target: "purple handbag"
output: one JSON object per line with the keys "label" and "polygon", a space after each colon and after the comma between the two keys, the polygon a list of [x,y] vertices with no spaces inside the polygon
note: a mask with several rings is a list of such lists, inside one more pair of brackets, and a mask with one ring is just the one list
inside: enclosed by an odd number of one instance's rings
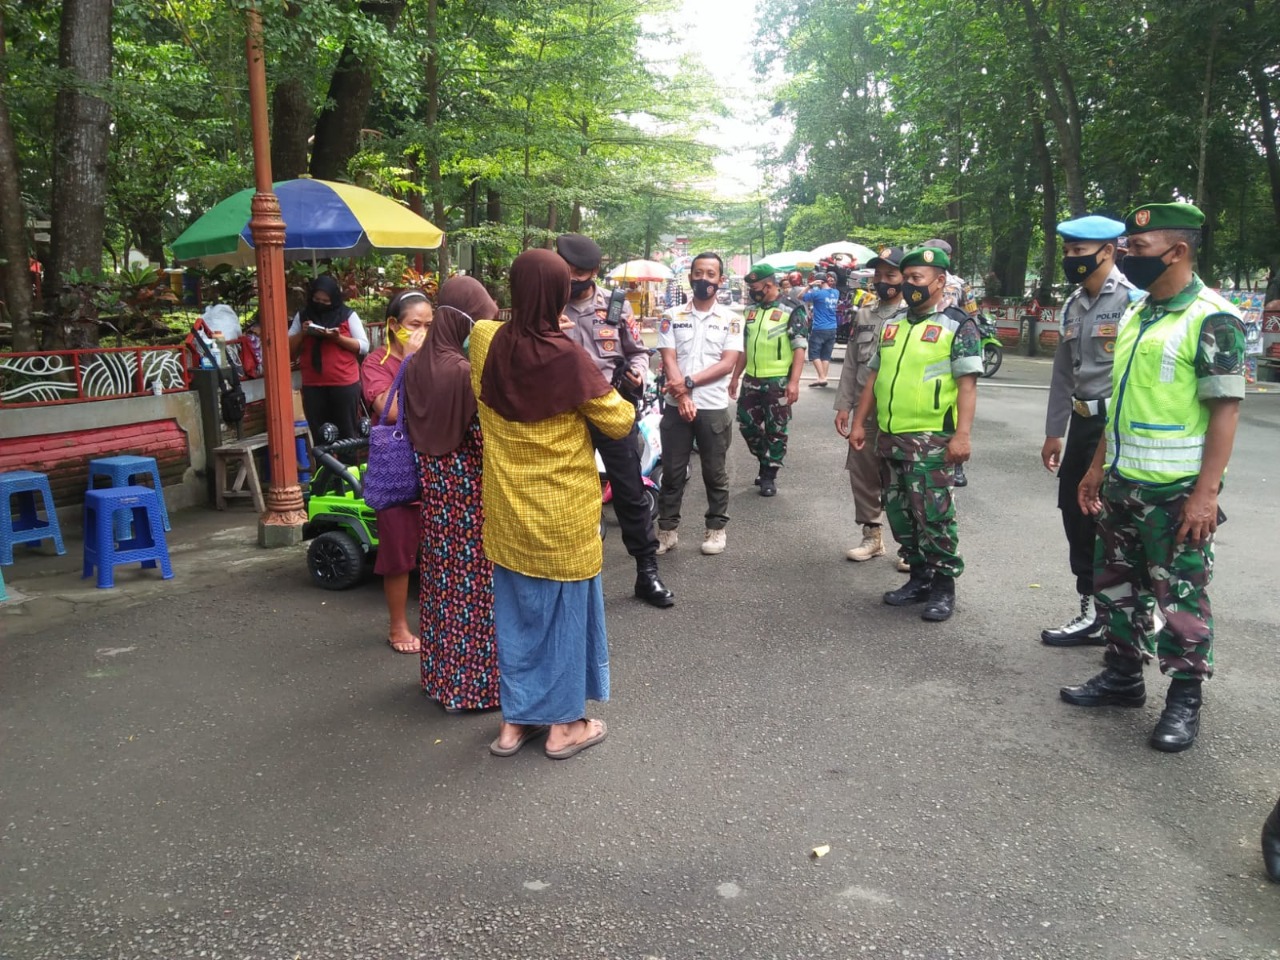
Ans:
{"label": "purple handbag", "polygon": [[416,502],[420,498],[418,474],[414,452],[408,437],[401,425],[406,415],[404,399],[403,378],[412,356],[404,361],[388,393],[387,407],[395,400],[398,412],[397,423],[388,425],[380,424],[372,427],[369,436],[368,461],[363,484],[364,501],[375,510]]}

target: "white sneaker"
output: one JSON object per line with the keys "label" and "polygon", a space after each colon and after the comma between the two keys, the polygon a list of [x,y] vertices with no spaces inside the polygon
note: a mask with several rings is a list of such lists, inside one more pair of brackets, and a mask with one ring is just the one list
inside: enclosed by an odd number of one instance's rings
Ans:
{"label": "white sneaker", "polygon": [[726,546],[726,533],[724,529],[713,530],[707,529],[704,535],[704,540],[701,545],[701,552],[705,555],[717,555],[723,552]]}
{"label": "white sneaker", "polygon": [[658,529],[657,534],[658,547],[656,551],[657,555],[662,555],[676,548],[678,541],[678,532],[675,530],[666,530]]}

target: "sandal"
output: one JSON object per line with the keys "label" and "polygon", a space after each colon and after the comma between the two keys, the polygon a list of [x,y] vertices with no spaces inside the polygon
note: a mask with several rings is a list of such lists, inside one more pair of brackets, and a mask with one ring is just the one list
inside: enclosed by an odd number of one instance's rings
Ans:
{"label": "sandal", "polygon": [[543,725],[525,727],[514,745],[505,748],[499,745],[500,737],[494,739],[489,746],[490,753],[499,757],[510,757],[518,753],[527,742],[546,733],[549,728]]}
{"label": "sandal", "polygon": [[421,654],[421,643],[420,638],[414,637],[411,641],[398,643],[391,641],[389,637],[387,643],[396,653],[403,654]]}
{"label": "sandal", "polygon": [[608,729],[604,720],[591,720],[583,718],[589,730],[593,722],[599,723],[599,733],[555,751],[549,749],[545,751],[547,757],[551,759],[562,760],[571,758],[585,750],[604,741],[608,733]]}

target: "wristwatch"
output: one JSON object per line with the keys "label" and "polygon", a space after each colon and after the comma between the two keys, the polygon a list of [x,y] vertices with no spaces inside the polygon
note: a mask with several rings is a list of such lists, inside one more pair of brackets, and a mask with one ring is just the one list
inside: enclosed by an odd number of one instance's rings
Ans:
{"label": "wristwatch", "polygon": [[686,376],[684,379],[684,384],[687,390],[691,392],[695,387],[694,379],[690,376]]}

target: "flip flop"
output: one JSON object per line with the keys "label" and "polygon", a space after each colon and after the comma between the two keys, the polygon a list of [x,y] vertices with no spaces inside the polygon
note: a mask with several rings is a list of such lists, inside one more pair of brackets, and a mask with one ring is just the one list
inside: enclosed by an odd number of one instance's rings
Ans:
{"label": "flip flop", "polygon": [[494,738],[489,747],[491,754],[500,757],[510,757],[518,753],[527,742],[546,733],[550,729],[546,726],[531,726],[525,728],[513,746],[507,747],[500,747],[498,738]]}
{"label": "flip flop", "polygon": [[555,751],[549,750],[545,751],[547,757],[551,759],[562,760],[571,758],[585,750],[604,741],[607,737],[608,731],[605,721],[599,719],[600,732],[596,735]]}
{"label": "flip flop", "polygon": [[827,387],[828,383],[827,381],[817,381],[811,382],[808,386],[811,388],[823,388]]}
{"label": "flip flop", "polygon": [[412,647],[405,643],[396,644],[388,639],[388,644],[394,652],[401,654],[421,654],[421,639],[415,637],[412,642]]}

